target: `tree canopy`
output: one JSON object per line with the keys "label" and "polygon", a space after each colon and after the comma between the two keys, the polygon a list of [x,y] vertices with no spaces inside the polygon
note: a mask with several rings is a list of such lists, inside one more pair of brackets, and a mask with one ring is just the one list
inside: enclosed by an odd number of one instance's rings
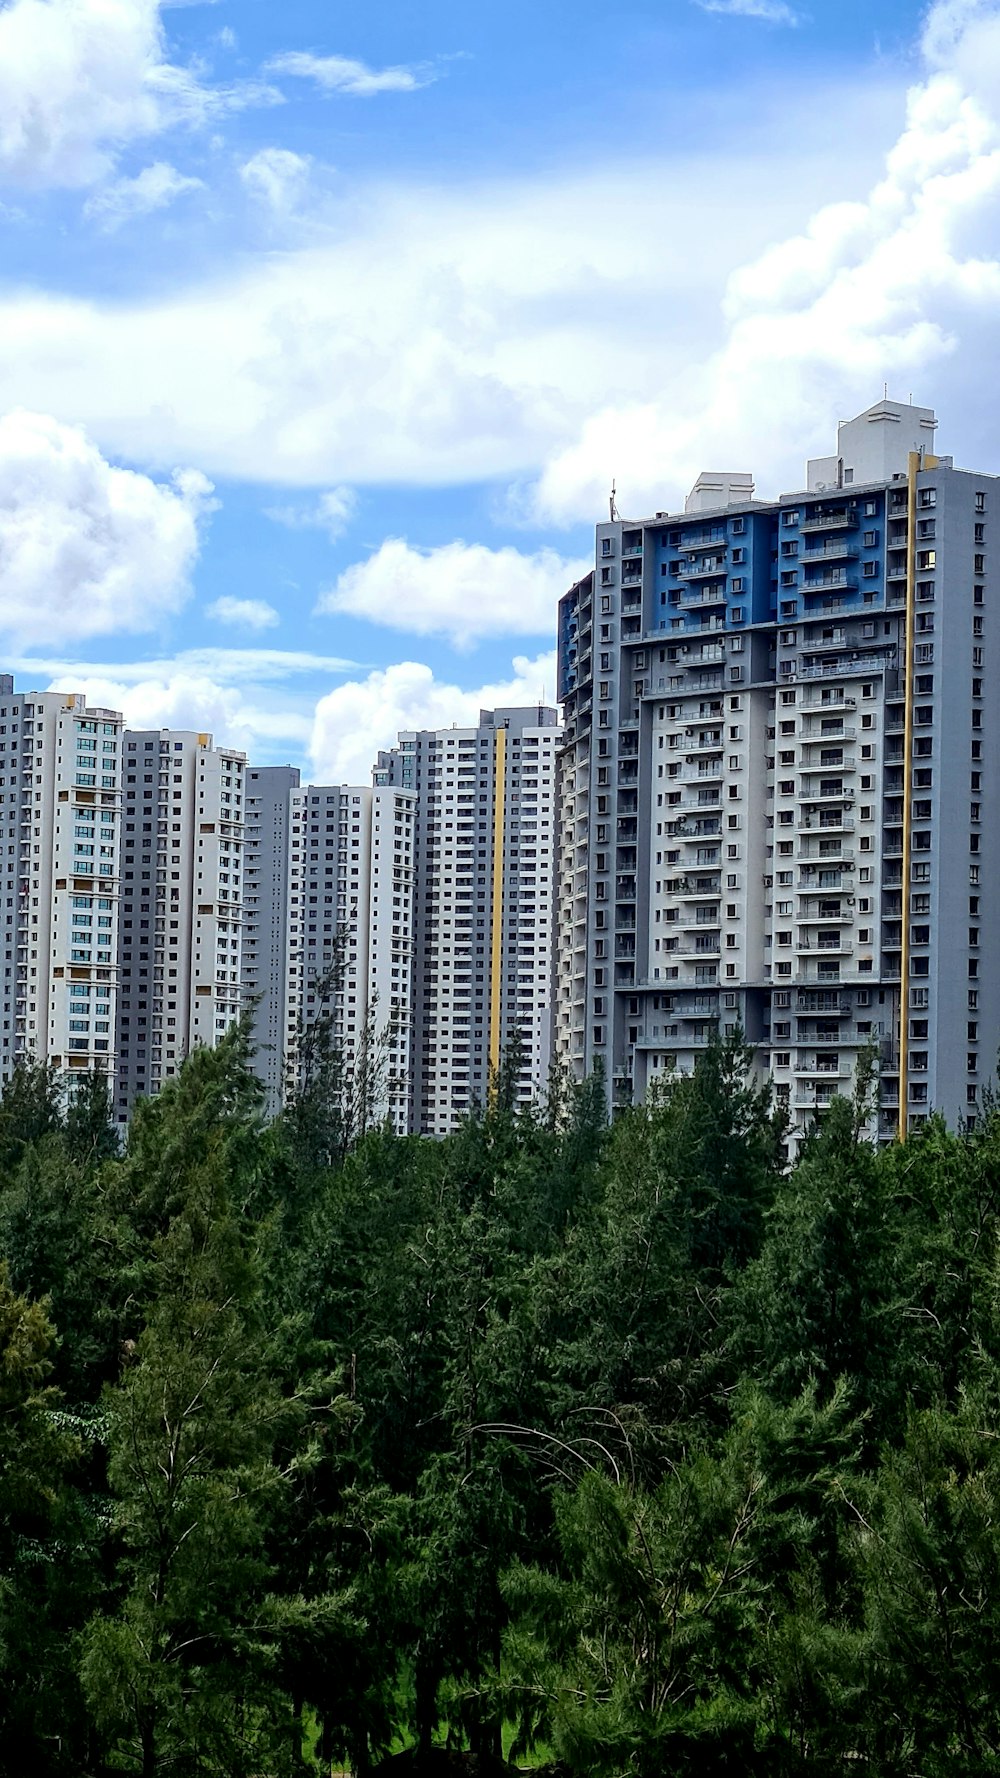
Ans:
{"label": "tree canopy", "polygon": [[51,1071],[23,1064],[0,1101],[0,1774],[233,1777],[372,1770],[401,1749],[463,1748],[484,1773],[503,1758],[590,1777],[864,1772],[886,1778],[1000,1771],[1000,1704],[992,1669],[1000,1609],[1000,1110],[960,1135],[933,1118],[901,1146],[868,1145],[858,1104],[835,1100],[790,1165],[783,1122],[738,1038],[711,1046],[692,1077],[665,1081],[648,1104],[605,1123],[603,1084],[553,1077],[545,1103],[522,1109],[504,1083],[444,1141],[407,1138],[343,1106],[343,1069],[324,1038],[286,1112],[266,1125],[242,1028],[213,1050],[199,1050],[119,1140],[101,1080],[83,1081],[69,1103]]}

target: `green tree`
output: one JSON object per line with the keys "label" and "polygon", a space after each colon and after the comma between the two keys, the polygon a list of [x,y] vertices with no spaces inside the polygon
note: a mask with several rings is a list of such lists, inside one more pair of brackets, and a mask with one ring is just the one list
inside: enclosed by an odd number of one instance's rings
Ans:
{"label": "green tree", "polygon": [[77,1581],[79,1522],[75,1517],[69,1478],[80,1455],[80,1443],[51,1382],[55,1333],[43,1306],[18,1295],[11,1287],[6,1266],[0,1263],[0,1771],[10,1774],[72,1770],[74,1730],[80,1732],[79,1699],[69,1658],[68,1607]]}

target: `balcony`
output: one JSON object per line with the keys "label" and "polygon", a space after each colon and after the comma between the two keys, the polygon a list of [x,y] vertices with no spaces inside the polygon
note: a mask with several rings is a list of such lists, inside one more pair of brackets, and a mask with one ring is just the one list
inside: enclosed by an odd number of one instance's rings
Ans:
{"label": "balcony", "polygon": [[705,784],[721,778],[723,774],[722,755],[720,751],[718,758],[707,764],[703,764],[695,770],[687,769],[682,769],[680,773],[671,776],[670,783],[675,784]]}
{"label": "balcony", "polygon": [[[828,573],[814,575],[803,582],[802,592],[808,596],[823,592],[847,592],[856,591],[858,586],[857,575],[844,570],[833,570]],[[815,615],[815,608],[807,615]]]}
{"label": "balcony", "polygon": [[681,564],[678,570],[678,578],[684,581],[690,581],[716,579],[726,574],[726,552],[722,550],[709,555],[704,555]]}
{"label": "balcony", "polygon": [[854,955],[854,946],[839,934],[835,941],[823,941],[813,937],[800,935],[795,946],[797,952],[811,956],[817,955],[838,958],[848,957]]}
{"label": "balcony", "polygon": [[840,655],[836,659],[825,662],[802,662],[797,673],[790,676],[802,679],[810,679],[835,676],[859,676],[864,674],[881,672],[895,665],[893,656],[872,653],[862,654]]}
{"label": "balcony", "polygon": [[858,730],[853,727],[845,727],[845,729],[838,729],[832,734],[820,734],[819,729],[805,729],[799,737],[802,747],[840,747],[840,743],[847,743],[858,740]]}
{"label": "balcony", "polygon": [[708,752],[722,752],[723,748],[722,730],[714,730],[700,736],[690,734],[683,738],[679,737],[671,737],[671,749],[689,755]]}
{"label": "balcony", "polygon": [[848,868],[853,868],[854,848],[836,837],[823,841],[831,850],[819,851],[819,839],[811,836],[799,844],[798,857],[800,865],[806,864],[825,865],[834,864],[840,866],[847,862]]}
{"label": "balcony", "polygon": [[719,878],[711,886],[708,881],[697,878],[680,877],[669,882],[667,892],[684,900],[718,899],[720,894]]}
{"label": "balcony", "polygon": [[834,509],[812,508],[800,522],[800,532],[807,535],[830,531],[855,528],[858,523],[858,515],[856,505],[847,505]]}
{"label": "balcony", "polygon": [[[855,792],[850,789],[824,790],[808,787],[801,782],[795,794],[795,800],[800,803],[815,805],[819,811],[819,819],[812,819],[804,813],[800,821],[803,826],[822,824],[824,809],[835,804],[852,805],[855,799]],[[816,776],[824,769],[832,773],[842,774],[846,768],[837,766],[826,768],[814,767],[803,771],[803,775]]]}
{"label": "balcony", "polygon": [[[854,832],[854,823],[852,816],[834,813],[833,809],[817,818],[803,813],[799,825],[799,832],[805,832],[819,836],[825,833]],[[841,803],[851,799],[841,796],[836,800]]]}
{"label": "balcony", "polygon": [[699,590],[692,590],[682,589],[678,603],[681,609],[690,610],[706,606],[713,606],[726,605],[726,586],[724,582],[719,585]]}
{"label": "balcony", "polygon": [[804,651],[821,652],[828,652],[844,648],[847,644],[847,632],[841,628],[836,628],[827,632],[824,638],[817,635],[803,635],[801,646]]}
{"label": "balcony", "polygon": [[799,991],[796,998],[796,1012],[803,1013],[833,1018],[851,1017],[853,1009],[851,1002],[842,998],[838,990]]}
{"label": "balcony", "polygon": [[860,553],[858,544],[841,538],[836,540],[823,542],[821,547],[803,553],[799,558],[804,566],[814,565],[829,561],[858,558]]}

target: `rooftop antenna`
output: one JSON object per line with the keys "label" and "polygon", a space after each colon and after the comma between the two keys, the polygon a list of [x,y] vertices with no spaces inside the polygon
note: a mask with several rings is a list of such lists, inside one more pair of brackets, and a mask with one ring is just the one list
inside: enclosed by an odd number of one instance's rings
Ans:
{"label": "rooftop antenna", "polygon": [[610,518],[613,523],[619,519],[619,515],[616,504],[616,484],[613,479],[610,497]]}
{"label": "rooftop antenna", "polygon": [[888,399],[888,389],[887,380],[884,383],[884,399]]}

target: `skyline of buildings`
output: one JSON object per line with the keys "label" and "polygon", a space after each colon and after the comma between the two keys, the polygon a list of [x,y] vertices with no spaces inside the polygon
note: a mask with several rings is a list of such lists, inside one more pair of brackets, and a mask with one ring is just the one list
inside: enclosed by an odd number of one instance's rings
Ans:
{"label": "skyline of buildings", "polygon": [[862,1055],[877,1059],[879,1102],[868,1133],[888,1141],[937,1109],[972,1128],[1000,1038],[1000,987],[989,946],[1000,838],[985,694],[999,646],[987,620],[989,516],[998,478],[960,469],[934,450],[934,412],[886,398],[839,427],[836,453],[807,462],[804,488],[761,501],[748,471],[702,472],[681,512],[597,525],[594,568],[561,597],[557,617],[559,711],[542,705],[481,711],[478,725],[407,731],[375,757],[371,785],[303,785],[294,766],[259,767],[197,730],[124,730],[120,712],[88,707],[82,694],[18,692],[0,675],[0,798],[6,938],[0,1085],[29,1051],[72,1073],[98,1067],[114,1081],[115,1116],[124,1124],[138,1096],[158,1091],[194,1045],[217,1042],[251,1004],[256,1069],[272,1116],[302,1075],[303,1033],[321,1017],[344,1055],[347,1086],[398,1130],[442,1136],[487,1095],[501,1057],[519,1036],[518,1100],[540,1097],[554,1056],[577,1080],[602,1067],[611,1111],[643,1100],[652,1083],[691,1069],[715,1035],[741,1031],[788,1114],[793,1148],[834,1093],[851,1091]]}
{"label": "skyline of buildings", "polygon": [[0,779],[9,802],[0,804],[9,897],[2,1076],[29,1051],[69,1073],[99,1066],[110,1078],[116,1120],[125,1124],[138,1097],[157,1093],[195,1045],[219,1042],[245,1007],[253,1007],[252,1040],[269,1116],[300,1082],[302,1035],[321,1016],[345,1058],[345,1092],[363,1094],[365,1119],[389,1117],[397,1130],[442,1134],[488,1094],[490,1075],[516,1030],[522,1034],[517,1096],[527,1102],[543,1089],[549,1061],[557,712],[544,706],[481,712],[479,727],[400,734],[398,747],[379,755],[371,785],[303,785],[294,766],[252,767],[243,753],[194,730],[124,730],[120,713],[89,708],[81,694],[15,693],[11,676],[0,679]]}

